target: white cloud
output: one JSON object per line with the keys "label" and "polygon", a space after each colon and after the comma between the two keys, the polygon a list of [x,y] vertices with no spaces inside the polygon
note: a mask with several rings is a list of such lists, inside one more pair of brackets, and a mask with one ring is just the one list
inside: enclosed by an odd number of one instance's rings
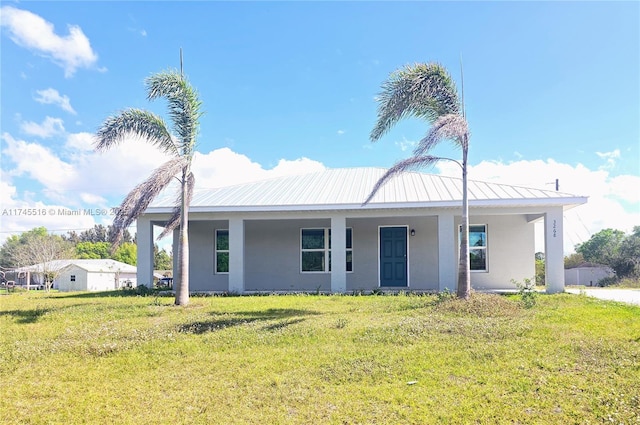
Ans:
{"label": "white cloud", "polygon": [[610,152],[596,152],[596,156],[597,155],[602,159],[606,159],[606,164],[601,168],[613,168],[615,165],[616,161],[620,156],[620,149],[616,149]]}
{"label": "white cloud", "polygon": [[414,141],[407,140],[404,137],[402,141],[396,141],[395,144],[397,146],[404,152],[408,150],[412,150],[416,147],[418,142]]}
{"label": "white cloud", "polygon": [[54,118],[47,116],[41,125],[34,122],[25,122],[21,123],[21,130],[25,133],[29,135],[36,136],[42,138],[48,138],[58,134],[64,133],[65,129],[63,124],[63,120],[58,118]]}
{"label": "white cloud", "polygon": [[[606,169],[591,170],[580,164],[574,166],[549,159],[529,161],[523,160],[507,163],[495,161],[484,161],[469,168],[469,179],[482,181],[502,183],[555,191],[555,178],[559,179],[559,192],[588,197],[587,203],[565,212],[565,251],[571,252],[576,244],[586,241],[591,235],[605,228],[619,229],[627,233],[631,231],[634,225],[640,225],[640,194],[637,188],[640,187],[640,177],[633,175],[612,176]],[[447,162],[437,163],[437,169],[441,174],[460,178],[460,168],[455,164]]]}
{"label": "white cloud", "polygon": [[36,143],[31,143],[21,140],[17,140],[7,133],[3,133],[2,137],[6,143],[5,148],[2,152],[4,163],[8,159],[16,165],[9,171],[8,166],[3,164],[3,169],[13,175],[24,176],[36,180],[48,188],[54,189],[65,185],[74,178],[75,172],[74,168],[60,159],[48,148]]}
{"label": "white cloud", "polygon": [[69,149],[74,149],[80,151],[92,151],[94,148],[93,144],[95,139],[92,133],[81,132],[83,133],[77,133],[69,134],[66,141],[65,146]]}
{"label": "white cloud", "polygon": [[49,58],[55,63],[63,68],[67,78],[72,76],[78,68],[90,68],[95,66],[98,57],[91,47],[90,42],[79,26],[73,25],[68,25],[68,35],[62,36],[56,34],[52,23],[31,12],[10,6],[3,6],[0,10],[1,26],[7,28],[11,40],[17,44],[30,50],[39,55]]}
{"label": "white cloud", "polygon": [[65,95],[61,95],[58,91],[52,88],[48,88],[48,89],[36,91],[38,97],[33,98],[38,102],[44,104],[52,104],[57,105],[66,111],[74,115],[77,114],[71,105],[69,97]]}
{"label": "white cloud", "polygon": [[346,133],[345,132],[344,130],[338,130],[337,133],[338,135],[342,135]]}
{"label": "white cloud", "polygon": [[27,231],[36,227],[43,226],[50,231],[63,234],[70,230],[81,230],[92,228],[96,223],[94,215],[84,214],[71,216],[61,213],[69,210],[66,206],[58,204],[39,201],[32,201],[29,194],[23,194],[23,199],[19,199],[16,187],[10,183],[8,177],[4,173],[0,175],[0,212],[2,223],[2,229],[0,233],[0,245],[11,235]]}
{"label": "white cloud", "polygon": [[300,174],[326,169],[322,163],[306,158],[301,158],[293,160],[280,159],[277,165],[270,169],[265,169],[258,163],[252,161],[246,156],[235,152],[228,148],[221,148],[210,152],[206,154],[196,153],[193,160],[193,171],[196,178],[196,184],[198,188],[211,188],[243,183],[293,174]]}

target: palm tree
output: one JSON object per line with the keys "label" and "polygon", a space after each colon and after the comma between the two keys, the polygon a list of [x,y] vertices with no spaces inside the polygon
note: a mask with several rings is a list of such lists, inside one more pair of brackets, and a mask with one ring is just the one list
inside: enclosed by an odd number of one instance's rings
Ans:
{"label": "palm tree", "polygon": [[196,92],[182,74],[174,71],[167,71],[152,75],[145,80],[148,100],[167,98],[173,133],[162,118],[150,112],[138,109],[128,109],[106,119],[97,132],[96,151],[105,151],[120,143],[129,135],[134,135],[152,144],[165,153],[169,154],[173,157],[155,170],[148,179],[134,188],[123,201],[114,219],[113,226],[116,230],[113,242],[114,247],[118,245],[126,228],[144,212],[153,199],[177,177],[180,183],[180,192],[172,215],[158,239],[168,235],[179,225],[178,276],[175,305],[187,305],[189,301],[189,282],[188,211],[195,183],[194,177],[191,171],[191,164],[195,149],[199,123],[201,103]]}
{"label": "palm tree", "polygon": [[[435,63],[409,65],[392,73],[382,86],[382,91],[379,95],[378,118],[370,137],[373,142],[377,141],[400,120],[411,116],[427,120],[431,125],[427,134],[418,144],[410,158],[398,162],[385,173],[376,184],[364,204],[368,203],[382,186],[393,177],[404,172],[431,165],[442,160],[448,160],[457,163],[462,169],[463,194],[462,203],[462,226],[458,273],[457,297],[468,299],[471,290],[470,277],[468,232],[469,227],[467,181],[467,164],[469,133],[463,107],[459,101],[455,84],[445,68]],[[455,146],[462,150],[462,161],[430,155],[427,153],[443,140],[451,140]]]}

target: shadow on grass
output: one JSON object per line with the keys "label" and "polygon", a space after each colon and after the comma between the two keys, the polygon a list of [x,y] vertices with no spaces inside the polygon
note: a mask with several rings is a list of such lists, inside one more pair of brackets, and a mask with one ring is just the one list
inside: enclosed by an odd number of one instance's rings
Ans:
{"label": "shadow on grass", "polygon": [[70,293],[60,292],[53,296],[53,298],[88,298],[92,299],[99,298],[128,297],[136,297],[140,296],[147,297],[163,296],[167,295],[167,291],[157,290],[152,290],[142,286],[141,287],[130,289],[121,289],[109,291],[91,292],[84,292]]}
{"label": "shadow on grass", "polygon": [[216,331],[231,327],[244,325],[256,322],[266,322],[277,321],[274,323],[268,323],[263,329],[269,331],[274,331],[282,329],[305,320],[304,316],[319,315],[320,313],[313,311],[294,309],[274,309],[270,309],[255,311],[245,311],[229,313],[222,313],[212,312],[212,316],[224,316],[213,320],[200,321],[184,324],[179,327],[180,332],[196,334],[202,334]]}
{"label": "shadow on grass", "polygon": [[48,308],[39,308],[37,307],[33,309],[23,310],[14,310],[0,311],[0,316],[8,316],[16,318],[16,322],[20,324],[26,324],[35,323],[44,315],[52,310]]}

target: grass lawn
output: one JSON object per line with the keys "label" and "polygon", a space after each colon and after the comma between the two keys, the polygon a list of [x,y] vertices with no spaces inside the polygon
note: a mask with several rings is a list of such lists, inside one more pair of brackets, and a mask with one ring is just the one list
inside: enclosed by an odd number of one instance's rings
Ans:
{"label": "grass lawn", "polygon": [[484,424],[553,424],[640,424],[640,308],[576,295],[541,295],[535,308],[523,309],[517,296],[475,295],[469,303],[428,296],[315,296],[307,295],[192,298],[189,308],[173,307],[173,298],[85,294],[37,293],[0,294],[0,424],[35,424],[103,423],[120,424]]}

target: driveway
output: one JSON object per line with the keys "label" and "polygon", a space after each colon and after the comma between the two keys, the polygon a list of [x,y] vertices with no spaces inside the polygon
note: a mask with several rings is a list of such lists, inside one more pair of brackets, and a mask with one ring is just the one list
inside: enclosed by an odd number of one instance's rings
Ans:
{"label": "driveway", "polygon": [[566,288],[565,291],[574,294],[579,294],[583,293],[590,297],[594,297],[599,299],[617,301],[631,304],[640,305],[640,289],[620,289],[598,288],[586,288],[582,289],[576,288]]}

